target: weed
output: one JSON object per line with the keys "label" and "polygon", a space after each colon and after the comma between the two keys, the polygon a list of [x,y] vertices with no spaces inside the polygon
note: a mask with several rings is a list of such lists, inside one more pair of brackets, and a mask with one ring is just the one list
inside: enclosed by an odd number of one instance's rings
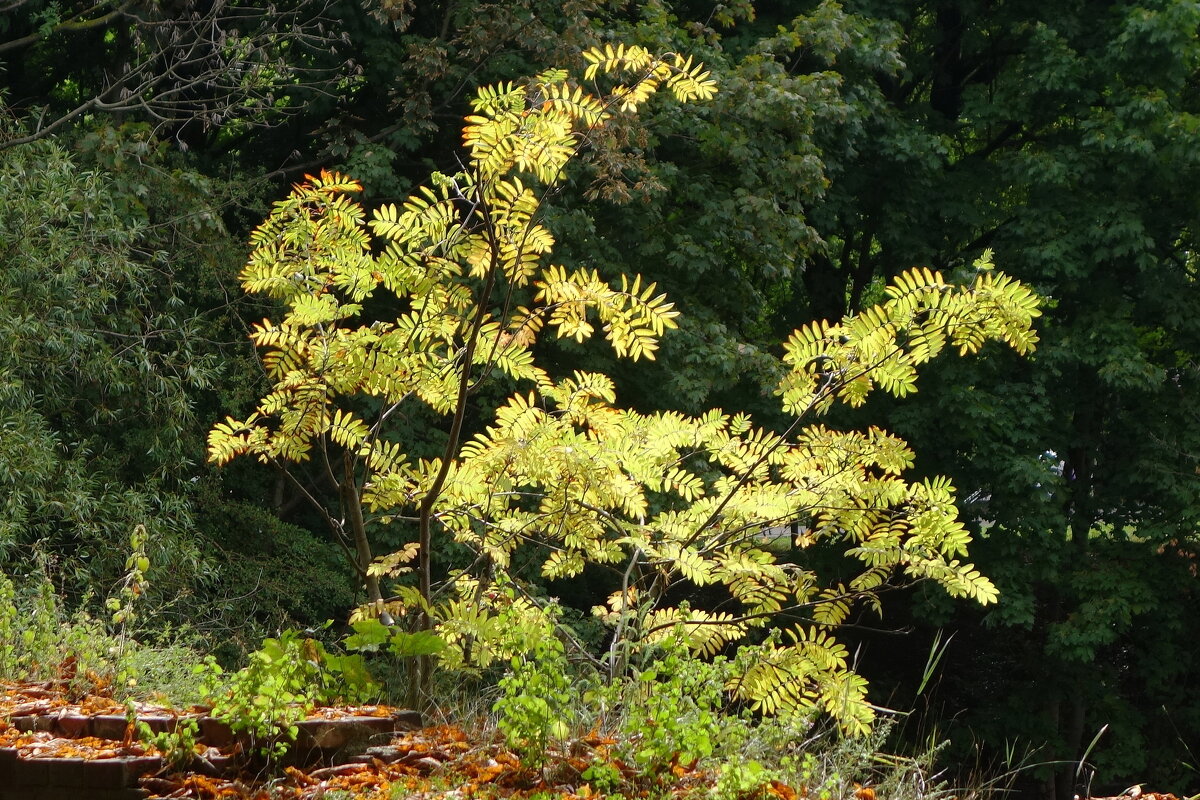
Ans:
{"label": "weed", "polygon": [[714,790],[712,795],[720,800],[747,800],[764,796],[773,778],[770,772],[757,761],[743,761],[731,760],[722,764]]}
{"label": "weed", "polygon": [[690,765],[713,754],[715,746],[714,735],[720,727],[719,710],[723,704],[721,662],[709,663],[688,656],[681,644],[675,643],[666,649],[662,659],[635,673],[627,692],[628,711],[623,723],[624,739],[631,743],[629,755],[647,777],[657,779],[677,764]]}
{"label": "weed", "polygon": [[139,740],[155,748],[162,753],[168,769],[173,772],[183,771],[189,767],[195,759],[199,726],[197,720],[189,717],[176,720],[174,728],[169,731],[155,733],[147,723],[137,720],[135,707],[131,701],[127,706],[127,718],[135,724]]}
{"label": "weed", "polygon": [[502,694],[494,703],[493,710],[499,715],[498,724],[510,747],[532,766],[540,769],[544,766],[547,748],[552,741],[564,741],[571,732],[566,721],[571,697],[571,685],[567,675],[567,664],[562,644],[548,628],[530,653],[512,658],[511,669],[498,683]]}
{"label": "weed", "polygon": [[69,698],[78,698],[91,693],[120,698],[158,693],[186,701],[195,698],[188,676],[196,659],[195,651],[178,643],[181,635],[163,631],[150,646],[134,637],[133,624],[141,613],[150,564],[145,555],[146,532],[140,525],[131,536],[127,571],[116,592],[102,603],[111,613],[107,620],[92,616],[87,610],[90,598],[85,598],[76,612],[68,612],[46,572],[19,585],[8,575],[0,573],[0,679],[60,682]]}
{"label": "weed", "polygon": [[601,760],[593,763],[582,773],[582,777],[596,792],[607,793],[620,787],[624,781],[624,777],[620,771],[615,765],[608,761]]}
{"label": "weed", "polygon": [[225,673],[212,656],[207,657],[194,671],[201,677],[201,694],[213,707],[213,715],[229,724],[232,730],[249,734],[253,748],[269,758],[282,757],[298,734],[297,724],[315,705],[342,702],[364,702],[378,691],[366,671],[360,656],[329,654],[320,642],[290,629],[276,638],[267,638],[260,649],[250,654],[248,664],[236,673]]}

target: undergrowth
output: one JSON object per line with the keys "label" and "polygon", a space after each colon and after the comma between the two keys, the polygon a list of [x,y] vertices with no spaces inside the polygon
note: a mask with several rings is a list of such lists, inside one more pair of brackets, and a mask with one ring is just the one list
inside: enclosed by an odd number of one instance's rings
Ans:
{"label": "undergrowth", "polygon": [[[470,730],[481,745],[497,741],[520,756],[531,790],[570,786],[597,797],[651,797],[677,794],[681,787],[723,800],[803,797],[812,800],[872,800],[875,793],[890,800],[928,800],[950,792],[932,773],[936,747],[913,758],[885,752],[886,718],[869,737],[847,737],[823,720],[809,716],[765,716],[730,702],[727,689],[737,670],[724,658],[694,658],[677,638],[633,655],[625,673],[614,679],[597,663],[568,659],[562,642],[549,625],[528,652],[513,657],[502,671],[445,671],[438,705],[445,721]],[[126,576],[108,598],[69,609],[45,573],[17,581],[0,572],[0,680],[58,682],[70,698],[99,693],[116,699],[147,698],[183,705],[202,700],[271,760],[285,753],[296,733],[295,723],[317,705],[383,700],[362,656],[337,654],[311,636],[289,630],[265,641],[240,670],[226,671],[189,644],[182,632],[158,632],[138,623],[150,611],[141,607],[150,566],[144,556],[144,536],[134,533]],[[179,740],[153,742],[186,765],[196,732],[185,727]],[[375,658],[375,665],[394,670],[403,659]]]}
{"label": "undergrowth", "polygon": [[[145,554],[145,531],[139,527],[132,536],[126,575],[111,594],[99,604],[86,597],[72,609],[56,590],[51,576],[45,570],[18,578],[0,571],[0,681],[59,682],[68,697],[77,698],[90,693],[117,699],[155,697],[183,704],[198,700],[193,671],[198,658],[187,631],[139,626],[140,599],[144,594],[149,566]],[[96,613],[99,606],[108,613]]]}
{"label": "undergrowth", "polygon": [[[648,653],[621,680],[608,680],[593,668],[569,664],[554,638],[527,657],[513,659],[510,671],[499,682],[490,722],[496,732],[543,784],[559,782],[586,786],[586,794],[605,797],[664,796],[692,783],[704,796],[733,800],[802,797],[812,800],[872,799],[877,795],[894,800],[926,800],[952,793],[933,773],[937,746],[914,757],[887,753],[885,743],[892,721],[885,717],[868,736],[846,736],[818,717],[795,715],[766,716],[729,702],[727,688],[735,673],[735,667],[720,657],[707,661],[690,656],[678,639]],[[486,729],[475,734],[486,741]]]}
{"label": "undergrowth", "polygon": [[266,638],[261,648],[249,655],[248,663],[236,672],[226,673],[210,655],[194,670],[201,678],[201,695],[212,708],[213,716],[226,721],[234,732],[248,734],[251,748],[270,759],[285,756],[297,733],[297,723],[317,706],[338,704],[357,705],[377,698],[379,690],[363,665],[361,656],[330,654],[318,640],[285,630],[278,638]]}
{"label": "undergrowth", "polygon": [[[90,694],[118,701],[149,700],[178,707],[207,703],[212,715],[248,737],[250,749],[272,759],[284,755],[296,735],[296,723],[318,705],[357,704],[379,699],[379,688],[367,673],[361,656],[330,653],[318,639],[290,630],[265,640],[239,670],[225,671],[211,655],[203,656],[189,632],[139,624],[155,615],[143,606],[151,566],[145,554],[145,530],[139,526],[131,537],[125,575],[108,597],[97,603],[88,597],[72,610],[57,591],[47,570],[17,580],[0,570],[0,681],[48,683],[57,687],[68,699],[78,701]],[[155,735],[146,728],[141,737],[165,752],[191,752],[184,740],[195,731]]]}

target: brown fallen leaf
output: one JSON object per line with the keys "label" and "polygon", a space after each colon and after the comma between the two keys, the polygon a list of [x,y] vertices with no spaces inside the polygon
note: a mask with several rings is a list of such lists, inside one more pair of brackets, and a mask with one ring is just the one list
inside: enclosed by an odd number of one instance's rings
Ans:
{"label": "brown fallen leaf", "polygon": [[284,768],[285,774],[291,778],[299,786],[309,786],[319,784],[320,780],[315,778],[301,770],[293,766],[288,766]]}
{"label": "brown fallen leaf", "polygon": [[773,779],[767,788],[768,792],[781,800],[796,800],[799,796],[795,789],[788,785]]}
{"label": "brown fallen leaf", "polygon": [[349,763],[340,765],[317,769],[307,773],[308,778],[317,780],[318,781],[333,777],[342,776],[359,773],[370,770],[369,765],[358,763]]}

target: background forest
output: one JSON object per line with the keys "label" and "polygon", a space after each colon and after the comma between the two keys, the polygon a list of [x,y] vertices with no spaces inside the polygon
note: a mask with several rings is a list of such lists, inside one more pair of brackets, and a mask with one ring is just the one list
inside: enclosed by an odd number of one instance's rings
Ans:
{"label": "background forest", "polygon": [[[939,2],[621,2],[617,0],[286,0],[268,9],[223,4],[9,0],[0,6],[0,569],[24,592],[47,580],[69,608],[93,606],[129,578],[129,535],[141,524],[152,575],[137,626],[146,638],[170,632],[231,666],[283,628],[327,629],[331,648],[353,608],[368,600],[328,522],[342,500],[304,463],[285,473],[242,458],[220,467],[207,462],[206,439],[215,422],[247,416],[272,384],[248,336],[252,325],[281,312],[278,299],[242,293],[249,236],[296,181],[327,167],[361,181],[366,208],[400,202],[433,172],[460,170],[461,125],[476,89],[561,67],[582,73],[587,49],[622,42],[702,60],[720,89],[707,103],[648,102],[634,123],[613,123],[539,209],[562,266],[654,281],[681,314],[652,360],[622,361],[603,342],[540,341],[539,364],[610,375],[622,406],[644,413],[750,412],[758,426],[781,433],[790,423],[775,398],[787,336],[813,319],[836,320],[882,301],[887,284],[916,266],[968,281],[982,253],[1043,298],[1036,351],[1027,357],[994,345],[969,358],[940,357],[924,367],[917,394],[832,409],[825,422],[838,430],[881,426],[906,440],[917,455],[908,479],[947,475],[957,488],[973,564],[996,585],[998,603],[958,602],[931,582],[887,592],[880,611],[857,610],[837,628],[876,705],[911,712],[893,731],[899,750],[947,740],[938,761],[953,770],[1002,770],[1028,753],[1020,788],[1068,799],[1077,792],[1081,758],[1109,790],[1145,780],[1200,792],[1200,464],[1196,233],[1200,206],[1200,4],[1178,0],[1127,2],[943,0]],[[592,573],[546,580],[532,558],[508,567],[543,597],[556,597],[582,648],[603,649],[605,636],[588,614],[620,587]],[[450,419],[417,411],[396,422],[410,452],[432,458]],[[485,388],[465,409],[465,430],[481,431],[512,387]],[[455,542],[434,538],[431,568],[444,572],[469,557]],[[385,553],[414,539],[401,522],[382,521],[376,534]]]}

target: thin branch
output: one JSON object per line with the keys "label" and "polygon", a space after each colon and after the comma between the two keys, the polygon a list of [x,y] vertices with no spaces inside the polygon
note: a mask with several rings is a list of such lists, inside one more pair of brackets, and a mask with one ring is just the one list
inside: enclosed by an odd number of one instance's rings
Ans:
{"label": "thin branch", "polygon": [[97,10],[108,4],[107,0],[87,10],[82,11],[48,30],[39,30],[20,38],[0,43],[0,53],[30,45],[36,42],[63,32],[75,32],[93,29],[104,26],[125,12],[132,4],[132,0],[125,0],[121,5],[109,12],[99,17],[90,19],[80,19],[90,11]]}
{"label": "thin branch", "polygon": [[340,522],[334,519],[322,503],[314,497],[302,483],[285,467],[276,460],[272,459],[271,463],[305,498],[314,509],[322,516],[330,530],[334,535],[334,539],[343,550],[353,568],[362,580],[366,580],[367,576],[364,570],[360,570],[356,556],[350,549],[345,540],[345,533]]}
{"label": "thin branch", "polygon": [[0,150],[22,145],[50,135],[89,111],[136,112],[161,126],[182,126],[198,121],[205,129],[236,119],[246,125],[269,126],[302,109],[299,103],[282,104],[278,101],[302,91],[337,97],[339,84],[353,70],[351,60],[329,67],[307,67],[295,55],[296,51],[327,54],[347,37],[325,31],[337,29],[326,16],[331,0],[301,0],[296,8],[286,12],[213,3],[201,15],[159,18],[137,13],[133,0],[126,0],[100,17],[85,18],[108,3],[99,4],[46,31],[0,43],[0,53],[17,50],[53,35],[121,25],[128,27],[134,43],[132,59],[119,74],[108,75],[93,96],[28,132],[0,140]]}

